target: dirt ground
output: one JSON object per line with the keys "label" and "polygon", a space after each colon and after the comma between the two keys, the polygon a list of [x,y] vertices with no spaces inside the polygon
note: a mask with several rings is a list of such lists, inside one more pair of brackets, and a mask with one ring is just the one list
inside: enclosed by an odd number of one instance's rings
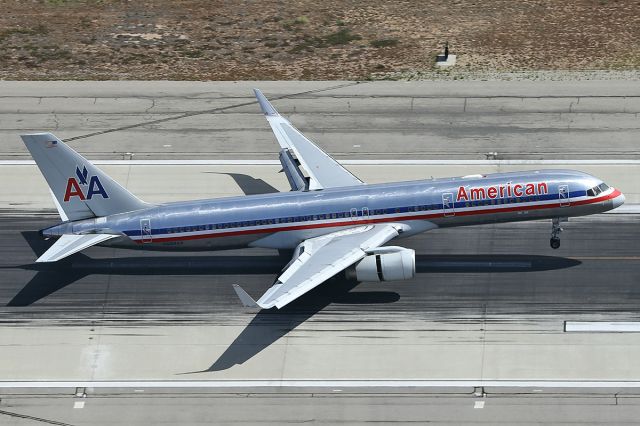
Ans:
{"label": "dirt ground", "polygon": [[183,80],[378,79],[404,72],[422,72],[434,69],[434,59],[446,40],[459,59],[455,69],[468,71],[577,70],[605,69],[631,70],[640,68],[640,0],[497,0],[295,1],[141,0],[127,1],[105,0],[0,0],[0,79],[160,79]]}

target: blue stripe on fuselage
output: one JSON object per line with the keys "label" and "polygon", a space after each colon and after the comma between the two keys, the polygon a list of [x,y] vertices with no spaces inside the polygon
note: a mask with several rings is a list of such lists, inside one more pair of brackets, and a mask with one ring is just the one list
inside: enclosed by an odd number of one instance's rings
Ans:
{"label": "blue stripe on fuselage", "polygon": [[[343,219],[347,220],[351,218],[351,211],[342,211],[296,216],[290,216],[231,222],[188,225],[164,228],[151,228],[151,236],[179,234],[195,232],[216,230],[239,229],[267,225],[293,225],[324,220]],[[475,207],[497,206],[532,202],[553,201],[559,199],[559,193],[552,193],[542,195],[478,200],[457,202],[453,203],[455,209]],[[369,210],[369,217],[377,217],[394,214],[439,211],[444,211],[444,204],[430,204],[426,205],[404,206]],[[570,191],[569,198],[577,198],[586,196],[586,190]],[[140,229],[123,231],[128,236],[133,237],[143,235]],[[355,217],[363,217],[362,209],[358,209]]]}

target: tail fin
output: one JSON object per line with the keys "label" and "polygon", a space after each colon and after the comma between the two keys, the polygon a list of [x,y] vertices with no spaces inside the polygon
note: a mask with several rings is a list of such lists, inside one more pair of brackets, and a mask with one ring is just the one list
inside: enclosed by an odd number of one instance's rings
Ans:
{"label": "tail fin", "polygon": [[26,134],[21,137],[51,189],[58,206],[65,213],[60,216],[71,221],[143,209],[151,206],[136,197],[87,160],[64,143],[51,133]]}

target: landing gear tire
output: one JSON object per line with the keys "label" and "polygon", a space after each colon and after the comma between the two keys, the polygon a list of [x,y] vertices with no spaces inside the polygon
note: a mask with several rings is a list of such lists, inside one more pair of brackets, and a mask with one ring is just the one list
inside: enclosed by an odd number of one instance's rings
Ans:
{"label": "landing gear tire", "polygon": [[560,218],[556,218],[552,219],[552,230],[551,234],[550,245],[552,249],[558,249],[560,246],[560,234],[563,230],[560,226]]}

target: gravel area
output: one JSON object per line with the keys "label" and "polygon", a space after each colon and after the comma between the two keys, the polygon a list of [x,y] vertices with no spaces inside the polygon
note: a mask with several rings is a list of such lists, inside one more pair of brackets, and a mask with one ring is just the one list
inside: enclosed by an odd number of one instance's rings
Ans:
{"label": "gravel area", "polygon": [[[636,0],[487,0],[476,2],[457,0],[358,1],[354,0],[294,1],[150,0],[0,0],[0,80],[328,80],[478,78],[534,79],[555,78],[559,74],[533,73],[527,70],[611,70],[615,73],[595,74],[595,78],[619,78],[619,71],[630,71],[633,79],[640,68],[640,3]],[[437,72],[434,58],[447,40],[458,61],[452,71]],[[592,78],[590,71],[561,78]]]}

